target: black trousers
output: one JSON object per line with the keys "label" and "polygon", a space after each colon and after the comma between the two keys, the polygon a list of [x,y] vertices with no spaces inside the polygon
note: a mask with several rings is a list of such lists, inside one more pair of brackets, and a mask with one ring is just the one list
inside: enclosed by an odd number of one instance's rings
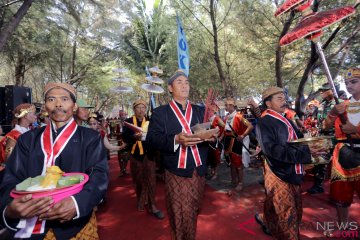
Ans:
{"label": "black trousers", "polygon": [[317,186],[322,186],[322,184],[325,178],[325,170],[327,165],[325,164],[322,164],[314,166],[313,170],[312,170],[314,174],[314,185]]}

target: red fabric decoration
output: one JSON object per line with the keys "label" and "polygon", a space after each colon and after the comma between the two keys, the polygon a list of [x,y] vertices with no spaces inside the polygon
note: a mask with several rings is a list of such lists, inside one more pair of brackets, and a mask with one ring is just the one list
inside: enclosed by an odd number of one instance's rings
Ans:
{"label": "red fabric decoration", "polygon": [[309,8],[312,3],[312,0],[307,1],[309,2],[302,4],[304,5],[301,5],[295,9],[300,12],[301,12],[308,8]]}
{"label": "red fabric decoration", "polygon": [[215,102],[216,97],[218,92],[211,88],[209,88],[208,91],[208,93],[205,105],[205,112],[204,116],[203,123],[208,122],[210,118],[214,115],[214,108],[218,108],[218,107]]}
{"label": "red fabric decoration", "polygon": [[351,6],[348,6],[340,8],[322,12],[313,13],[303,18],[297,25],[294,29],[281,38],[280,42],[280,46],[284,46],[301,39],[306,37],[313,38],[315,33],[317,35],[321,34],[321,30],[335,23],[340,21],[345,18],[346,18],[355,13],[355,8]]}
{"label": "red fabric decoration", "polygon": [[284,14],[294,9],[300,5],[301,5],[308,1],[307,5],[310,5],[312,1],[313,0],[286,0],[276,11],[274,15],[276,16],[274,17],[280,16],[278,15]]}

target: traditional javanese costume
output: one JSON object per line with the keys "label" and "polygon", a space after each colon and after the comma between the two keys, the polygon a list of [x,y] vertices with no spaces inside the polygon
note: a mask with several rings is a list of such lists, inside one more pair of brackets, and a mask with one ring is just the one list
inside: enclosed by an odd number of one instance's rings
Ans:
{"label": "traditional javanese costume", "polygon": [[0,140],[0,170],[1,172],[4,168],[6,166],[2,164],[5,164],[6,155],[7,155],[6,151],[12,151],[12,149],[6,149],[6,144],[9,138],[15,142],[17,141],[21,134],[22,134],[30,130],[29,128],[22,127],[18,125],[15,125],[15,128],[13,129],[5,135],[5,137]]}
{"label": "traditional javanese costume", "polygon": [[304,173],[303,164],[311,163],[311,155],[308,146],[295,146],[287,143],[291,141],[303,136],[293,123],[280,114],[272,110],[268,109],[262,115],[258,122],[256,130],[257,134],[257,138],[266,157],[264,178],[265,180],[266,198],[264,204],[264,221],[275,239],[299,239],[299,225],[301,221],[302,213],[302,202],[300,192],[300,185],[302,181]]}
{"label": "traditional javanese costume", "polygon": [[[207,162],[208,165],[212,168],[214,168],[218,166],[219,163],[220,165],[222,147],[220,142],[216,141],[215,143],[211,143],[210,146]],[[216,114],[214,114],[210,119],[211,124],[211,128],[215,128],[218,127],[219,129],[219,136],[221,136],[222,135],[224,131],[224,127],[222,127],[223,123],[219,125],[219,121],[222,122],[221,117]]]}
{"label": "traditional javanese costume", "polygon": [[[88,128],[78,126],[73,118],[71,121],[61,128],[57,129],[51,124],[28,132],[21,135],[13,152],[8,160],[3,181],[0,188],[0,208],[2,225],[7,227],[10,230],[16,232],[15,237],[21,238],[38,239],[98,239],[95,215],[92,210],[104,198],[108,183],[108,165],[105,151],[102,140],[98,132]],[[45,174],[46,167],[53,165],[59,166],[61,170],[67,173],[74,172],[81,172],[89,175],[89,180],[84,186],[83,190],[71,197],[75,203],[77,215],[74,219],[64,223],[57,221],[38,221],[37,217],[26,219],[16,219],[6,218],[4,214],[6,206],[11,202],[10,191],[14,189],[16,185],[27,178]]]}
{"label": "traditional javanese costume", "polygon": [[152,147],[160,150],[166,171],[165,176],[166,204],[173,239],[180,240],[194,240],[196,235],[197,216],[200,209],[205,184],[206,162],[208,151],[208,143],[201,143],[191,147],[184,147],[175,144],[175,135],[184,132],[191,134],[191,127],[198,123],[202,123],[205,109],[196,105],[191,104],[188,100],[186,107],[186,111],[182,109],[182,105],[173,100],[168,104],[154,109],[151,119],[147,136],[147,140]]}
{"label": "traditional javanese costume", "polygon": [[[151,205],[155,205],[156,175],[156,165],[154,159],[154,153],[149,147],[147,142],[143,139],[142,141],[136,140],[134,136],[135,132],[129,128],[125,125],[123,128],[123,132],[122,136],[124,141],[128,144],[128,148],[130,153],[130,163],[131,173],[134,185],[137,198],[138,210],[143,210],[146,203],[151,210]],[[138,127],[143,128],[149,122],[145,117],[141,120],[137,119],[134,114],[134,116],[125,120],[125,121]]]}
{"label": "traditional javanese costume", "polygon": [[[314,176],[314,183],[313,187],[308,190],[306,190],[310,193],[314,193],[311,189],[315,190],[315,194],[317,192],[316,189],[323,189],[322,184],[323,186],[323,182],[325,179],[325,175],[327,167],[327,164],[318,164],[313,167],[312,172]],[[326,100],[322,102],[323,110],[321,116],[321,121],[324,121],[332,108],[335,104],[335,100],[333,99],[331,100]],[[329,136],[333,136],[334,134],[334,129],[332,128],[325,131],[323,130],[321,131],[321,135]],[[332,153],[332,148],[329,153],[324,157],[330,161],[330,160]],[[322,122],[319,122],[320,129],[322,125]],[[324,86],[329,86],[325,84],[324,84],[322,88],[324,88]]]}
{"label": "traditional javanese costume", "polygon": [[[5,168],[5,163],[7,159],[11,154],[16,142],[20,135],[30,130],[30,128],[28,127],[23,127],[17,124],[16,124],[14,129],[13,129],[8,133],[5,136],[5,137],[0,140],[0,172]],[[15,119],[20,119],[24,117],[29,113],[35,113],[36,109],[34,105],[28,103],[24,103],[19,105],[14,109],[14,115]],[[1,183],[2,173],[0,173],[0,183]]]}
{"label": "traditional javanese costume", "polygon": [[342,125],[340,118],[338,116],[335,121],[335,135],[338,142],[335,147],[333,154],[331,178],[330,197],[339,207],[349,207],[353,201],[353,196],[355,191],[360,197],[360,100],[356,101],[353,97],[349,101],[345,101],[346,107],[345,115],[350,123],[357,127],[358,130],[356,134],[351,134],[352,144],[353,142],[353,148],[351,148],[350,142],[342,131],[340,126]]}
{"label": "traditional javanese costume", "polygon": [[247,121],[243,115],[239,112],[235,111],[234,112],[226,116],[225,121],[225,138],[224,136],[225,142],[225,154],[229,155],[231,160],[231,164],[236,167],[238,168],[242,166],[243,165],[241,156],[242,154],[242,149],[243,147],[242,142],[237,141],[229,126],[230,125],[231,125],[233,129],[238,136],[242,135],[246,131],[248,127],[247,125]]}
{"label": "traditional javanese costume", "polygon": [[[125,148],[123,149],[118,151],[118,160],[120,168],[120,175],[118,176],[121,176],[126,173],[127,173],[126,170],[127,163],[130,159],[130,156],[127,148]],[[118,142],[118,146],[121,146],[123,143],[123,120],[119,120],[121,121],[117,123],[116,128],[116,133]]]}
{"label": "traditional javanese costume", "polygon": [[296,114],[297,113],[293,110],[288,108],[286,108],[284,112],[284,117],[285,117],[289,120],[295,121],[297,117]]}

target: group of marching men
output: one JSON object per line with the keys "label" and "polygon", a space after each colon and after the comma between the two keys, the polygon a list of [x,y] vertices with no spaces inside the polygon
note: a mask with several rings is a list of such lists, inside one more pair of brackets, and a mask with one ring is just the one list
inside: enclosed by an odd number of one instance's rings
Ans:
{"label": "group of marching men", "polygon": [[[42,127],[28,131],[29,124],[36,118],[34,105],[23,105],[14,111],[18,124],[1,142],[2,165],[3,169],[0,193],[1,226],[7,227],[16,238],[37,239],[100,239],[97,233],[96,218],[93,209],[104,199],[109,180],[108,158],[106,149],[117,150],[126,149],[130,157],[130,166],[137,199],[136,206],[139,211],[148,211],[157,218],[164,219],[164,214],[157,207],[155,197],[156,176],[155,171],[155,159],[160,158],[165,169],[165,185],[167,214],[169,219],[172,239],[195,240],[197,219],[201,206],[207,169],[207,159],[215,156],[219,140],[224,142],[225,157],[229,159],[233,184],[236,191],[242,191],[242,167],[243,141],[255,127],[242,114],[236,111],[236,105],[234,99],[227,99],[225,106],[228,115],[222,120],[216,113],[211,119],[213,128],[220,129],[207,139],[194,136],[191,127],[203,121],[205,109],[189,101],[190,82],[185,73],[179,70],[167,81],[172,100],[167,104],[154,109],[150,119],[146,116],[147,103],[140,98],[133,103],[134,116],[121,119],[144,130],[139,132],[125,125],[121,126],[121,142],[120,146],[105,147],[106,134],[102,133],[97,116],[92,117],[96,122],[88,118],[88,123],[94,128],[84,127],[78,117],[74,118],[74,114],[78,109],[75,87],[65,83],[50,83],[45,86],[44,93],[45,111],[50,121]],[[305,145],[296,145],[289,143],[303,137],[292,114],[287,113],[286,95],[283,89],[276,87],[271,87],[263,90],[261,107],[252,99],[248,100],[253,114],[257,118],[256,129],[257,140],[264,156],[264,183],[266,196],[263,213],[255,215],[255,219],[261,225],[263,232],[277,239],[300,239],[299,226],[301,222],[302,210],[300,187],[305,173],[303,164],[312,164],[327,150]],[[346,90],[351,94],[351,98],[331,107],[322,120],[321,132],[330,132],[333,127],[337,141],[332,155],[330,196],[336,205],[339,222],[346,223],[348,219],[348,209],[353,200],[354,192],[360,193],[360,69],[354,68],[348,71],[345,77]],[[55,203],[51,197],[33,198],[31,194],[16,199],[10,198],[10,192],[15,186],[26,178],[44,174],[43,169],[52,165],[57,165],[65,172],[81,172],[89,174],[89,180],[79,193]],[[314,186],[308,191],[312,193],[323,193],[324,165],[316,165]],[[123,154],[119,156],[121,173],[126,174],[126,161],[121,159],[127,155]],[[219,112],[217,106],[209,106],[215,112]],[[345,122],[341,122],[340,116],[345,116]],[[328,88],[321,93],[325,96]]]}

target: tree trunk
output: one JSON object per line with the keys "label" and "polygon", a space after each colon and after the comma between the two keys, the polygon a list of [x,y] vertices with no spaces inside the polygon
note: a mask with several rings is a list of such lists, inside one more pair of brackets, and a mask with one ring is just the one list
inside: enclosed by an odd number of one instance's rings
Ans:
{"label": "tree trunk", "polygon": [[226,85],[226,80],[224,72],[222,68],[221,62],[219,54],[218,37],[218,29],[217,29],[215,13],[214,6],[214,0],[210,0],[210,15],[212,24],[213,32],[214,52],[214,58],[218,71],[221,83],[222,83],[223,90],[225,91],[225,96],[228,96],[230,93],[230,89],[231,87]]}
{"label": "tree trunk", "polygon": [[15,85],[18,86],[22,86],[24,82],[25,64],[24,53],[19,49],[17,52],[17,60],[15,68]]}
{"label": "tree trunk", "polygon": [[75,73],[76,59],[76,53],[77,43],[78,42],[74,41],[72,51],[71,67],[70,74],[70,78],[68,79],[71,79],[75,77]]}
{"label": "tree trunk", "polygon": [[[313,70],[314,66],[317,61],[319,57],[316,51],[315,43],[311,42],[311,49],[310,58],[303,74],[300,82],[298,88],[296,96],[295,105],[295,110],[297,114],[301,117],[302,116],[304,111],[303,111],[305,107],[304,104],[306,101],[301,102],[302,98],[304,94],[305,85],[307,82],[310,74]],[[316,12],[318,11],[320,1],[316,0],[315,0],[313,4],[313,11]]]}
{"label": "tree trunk", "polygon": [[[282,66],[282,53],[280,45],[278,43],[276,51],[275,73],[276,79],[276,83],[278,87],[283,88],[284,86],[282,76],[282,70],[281,72]],[[288,31],[295,16],[294,11],[292,11],[289,18],[285,23],[283,27],[282,31],[279,37],[279,41]]]}
{"label": "tree trunk", "polygon": [[34,0],[24,0],[23,4],[22,5],[18,10],[17,12],[9,21],[4,27],[1,31],[0,36],[0,52],[2,52],[5,45],[10,36],[11,36],[19,24],[22,19],[25,15],[30,7],[33,1]]}
{"label": "tree trunk", "polygon": [[63,61],[64,53],[61,53],[60,58],[60,82],[63,82]]}
{"label": "tree trunk", "polygon": [[4,24],[5,18],[5,8],[0,8],[0,31],[2,29]]}
{"label": "tree trunk", "polygon": [[71,67],[70,78],[68,79],[71,79],[75,77],[75,73],[76,59],[77,47],[77,43],[76,39],[78,32],[78,28],[76,28],[75,32],[75,36],[73,45],[72,50],[72,58]]}
{"label": "tree trunk", "polygon": [[313,69],[314,64],[315,64],[318,59],[318,54],[317,54],[315,45],[312,41],[311,44],[311,51],[310,58],[307,65],[300,82],[298,87],[295,104],[295,110],[300,117],[303,113],[304,106],[303,108],[302,104],[301,99],[304,93],[305,85],[308,80],[309,76]]}

